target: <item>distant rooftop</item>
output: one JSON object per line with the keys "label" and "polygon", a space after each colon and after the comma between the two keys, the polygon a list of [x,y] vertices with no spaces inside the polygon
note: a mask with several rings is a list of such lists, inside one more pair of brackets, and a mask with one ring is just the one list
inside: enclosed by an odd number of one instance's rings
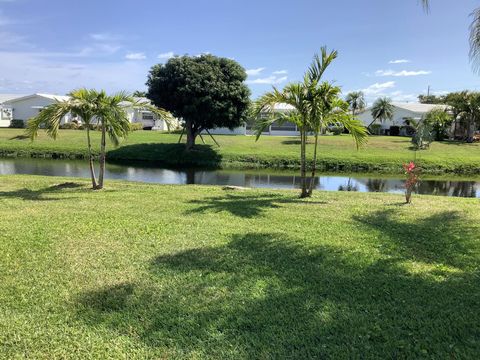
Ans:
{"label": "distant rooftop", "polygon": [[25,94],[0,94],[0,104],[5,103],[3,102],[9,101],[14,99],[23,97],[28,96]]}
{"label": "distant rooftop", "polygon": [[433,104],[412,103],[400,102],[392,102],[392,104],[396,107],[404,109],[413,112],[422,113],[426,113],[434,109],[440,109],[445,110],[449,108],[449,105]]}

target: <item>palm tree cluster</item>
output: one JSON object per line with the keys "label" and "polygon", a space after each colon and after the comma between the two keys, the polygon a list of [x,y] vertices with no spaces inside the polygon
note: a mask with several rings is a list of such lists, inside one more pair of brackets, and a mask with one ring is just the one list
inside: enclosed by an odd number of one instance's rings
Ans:
{"label": "palm tree cluster", "polygon": [[[265,129],[275,123],[290,122],[295,123],[300,134],[301,182],[301,198],[310,197],[313,191],[316,169],[319,134],[330,125],[343,125],[353,137],[358,147],[367,142],[367,131],[363,124],[350,115],[348,103],[340,98],[341,92],[340,88],[327,81],[322,81],[323,74],[338,55],[337,51],[327,52],[326,47],[322,47],[320,55],[316,54],[311,65],[305,74],[302,82],[288,84],[281,90],[274,87],[272,91],[264,94],[254,103],[253,116],[257,118],[256,127],[257,140]],[[308,134],[314,134],[314,146],[310,181],[308,185],[307,174],[306,147]],[[279,104],[289,105],[293,110],[282,114],[276,110]]]}
{"label": "palm tree cluster", "polygon": [[[84,125],[86,132],[88,157],[92,186],[95,190],[104,188],[104,181],[106,154],[106,139],[107,135],[114,146],[118,146],[120,139],[125,138],[130,130],[130,122],[126,110],[128,108],[146,109],[161,117],[169,124],[171,116],[168,112],[136,99],[132,96],[125,92],[119,92],[109,96],[105,91],[99,91],[92,89],[79,89],[69,93],[69,100],[57,101],[43,109],[38,115],[28,121],[26,132],[32,141],[37,137],[39,128],[44,128],[48,136],[53,138],[57,137],[62,119],[68,114],[80,118]],[[99,172],[98,181],[95,173],[94,162],[95,156],[92,149],[91,132],[95,125],[101,132],[99,160]]]}

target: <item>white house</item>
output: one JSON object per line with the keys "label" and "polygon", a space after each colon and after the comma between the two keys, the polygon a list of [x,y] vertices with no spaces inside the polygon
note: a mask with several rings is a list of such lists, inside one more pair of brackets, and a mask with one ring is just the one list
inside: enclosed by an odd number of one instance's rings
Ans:
{"label": "white house", "polygon": [[[296,136],[300,135],[300,134],[295,124],[288,122],[279,123],[275,122],[265,130],[263,134],[266,135],[289,136]],[[253,122],[249,122],[239,127],[230,130],[227,128],[218,128],[210,130],[210,134],[217,134],[240,135],[251,135],[255,133]],[[279,103],[274,106],[274,112],[279,113],[287,113],[295,109],[291,105]],[[266,117],[271,115],[266,113],[261,115]]]}
{"label": "white house", "polygon": [[[23,120],[25,122],[31,118],[36,116],[41,110],[57,101],[65,101],[70,98],[67,96],[39,93],[28,95],[20,95],[0,94],[0,127],[8,127],[13,119]],[[157,119],[156,115],[145,109],[134,109],[130,107],[125,102],[126,111],[130,122],[135,123],[142,122],[144,129],[163,130],[167,130],[167,126],[165,121],[161,119]],[[74,118],[68,113],[64,118],[61,123],[69,123]],[[137,101],[150,104],[150,100],[146,98],[136,98]]]}
{"label": "white house", "polygon": [[[36,116],[43,108],[56,102],[57,101],[61,101],[68,100],[68,96],[63,96],[57,95],[36,93],[36,94],[27,95],[18,97],[5,101],[3,105],[7,107],[12,110],[12,119],[22,120],[25,122],[31,118]],[[71,117],[67,114],[62,122],[62,123],[70,121]],[[10,120],[7,125],[5,122],[5,126],[10,126]]]}
{"label": "white house", "polygon": [[10,126],[10,123],[13,118],[13,110],[11,106],[5,103],[7,102],[16,98],[17,98],[25,96],[26,95],[14,94],[0,94],[0,127],[6,127]]}
{"label": "white house", "polygon": [[[449,107],[445,105],[423,104],[419,103],[411,103],[393,102],[394,110],[393,118],[382,123],[376,122],[374,123],[381,125],[380,134],[387,134],[389,131],[391,126],[404,126],[408,125],[408,119],[421,120],[430,110],[437,109],[447,110]],[[362,121],[367,127],[371,125],[374,120],[371,114],[371,107],[369,107],[357,115],[358,119]]]}
{"label": "white house", "polygon": [[[168,126],[164,119],[160,119],[153,113],[147,109],[136,108],[128,107],[129,103],[125,103],[126,111],[128,116],[131,123],[142,123],[144,129],[163,131],[168,130]],[[134,99],[141,104],[145,103],[146,104],[151,105],[151,101],[149,99],[142,97],[138,97]],[[178,127],[178,120],[174,119],[171,124],[173,128]]]}

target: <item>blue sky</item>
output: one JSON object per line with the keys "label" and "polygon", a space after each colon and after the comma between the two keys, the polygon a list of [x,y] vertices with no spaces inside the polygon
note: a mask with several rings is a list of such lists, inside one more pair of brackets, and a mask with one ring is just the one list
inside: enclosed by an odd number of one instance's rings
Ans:
{"label": "blue sky", "polygon": [[249,71],[248,82],[254,98],[275,85],[280,87],[288,82],[300,79],[315,52],[323,45],[339,50],[339,57],[325,76],[334,81],[345,91],[364,90],[370,103],[378,96],[389,96],[398,101],[412,101],[430,85],[434,93],[465,89],[480,90],[480,77],[472,73],[468,58],[468,39],[469,13],[480,4],[477,0],[433,0],[430,14],[426,15],[416,0],[338,0],[334,1],[306,0],[241,0],[112,1],[108,0],[0,0],[0,93],[51,92],[61,94],[79,86],[103,88],[109,91],[145,89],[146,74],[153,64],[166,61],[172,54],[200,54],[206,52],[235,59]]}

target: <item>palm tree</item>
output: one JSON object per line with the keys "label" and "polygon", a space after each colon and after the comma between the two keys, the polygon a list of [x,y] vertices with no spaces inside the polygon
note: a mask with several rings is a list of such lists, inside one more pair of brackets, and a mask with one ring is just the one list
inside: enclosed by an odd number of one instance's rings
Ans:
{"label": "palm tree", "polygon": [[[92,186],[93,190],[102,189],[104,185],[104,179],[106,156],[106,139],[107,133],[113,145],[118,146],[120,139],[126,137],[130,129],[130,123],[126,111],[127,108],[134,108],[145,109],[154,113],[165,120],[168,127],[172,116],[166,111],[136,100],[130,95],[124,92],[120,92],[110,96],[104,91],[81,89],[69,93],[70,99],[63,101],[58,101],[42,110],[39,115],[28,122],[27,129],[27,133],[33,141],[37,135],[39,127],[45,127],[48,135],[55,139],[58,134],[59,126],[62,119],[68,113],[82,118],[87,134],[87,143]],[[92,150],[90,135],[91,128],[94,122],[99,125],[101,132],[101,136],[99,160],[100,166],[98,182],[95,175],[94,164],[94,156]]]}
{"label": "palm tree", "polygon": [[100,127],[101,135],[101,139],[99,159],[99,175],[97,189],[103,189],[106,159],[106,139],[107,133],[111,142],[114,146],[118,146],[121,139],[126,137],[130,130],[130,122],[126,110],[127,108],[134,109],[148,110],[166,121],[168,129],[170,126],[171,116],[166,110],[158,108],[150,104],[136,99],[131,95],[125,92],[119,92],[109,96],[103,90],[98,93],[98,106],[97,119]]}
{"label": "palm tree", "polygon": [[355,120],[354,116],[349,114],[349,104],[340,98],[341,90],[339,86],[334,86],[328,82],[324,82],[318,86],[314,81],[309,91],[311,104],[310,109],[310,126],[315,136],[311,179],[308,192],[309,196],[312,194],[316,170],[317,158],[317,152],[319,135],[323,129],[330,125],[343,125],[354,138],[357,148],[361,145],[365,144],[367,139],[367,130],[361,121]]}
{"label": "palm tree", "polygon": [[98,111],[98,105],[96,101],[97,97],[97,93],[91,90],[82,89],[72,91],[68,94],[70,98],[64,101],[58,101],[42,110],[39,115],[28,122],[26,132],[32,141],[37,137],[39,128],[44,127],[48,135],[54,139],[57,137],[60,124],[64,116],[68,114],[81,118],[85,126],[87,141],[87,147],[92,185],[93,190],[97,187],[97,182],[93,163],[94,159],[90,134],[92,123]]}
{"label": "palm tree", "polygon": [[[470,25],[470,31],[469,40],[470,46],[469,55],[474,71],[478,73],[480,72],[480,7],[474,9],[470,15],[473,19]],[[429,12],[430,6],[430,0],[420,0],[423,7],[426,12]]]}
{"label": "palm tree", "polygon": [[[320,55],[315,54],[313,62],[306,73],[303,82],[289,84],[280,91],[276,88],[260,97],[254,104],[254,114],[257,118],[264,113],[272,115],[260,119],[256,125],[257,140],[265,129],[269,127],[273,122],[283,122],[288,121],[296,124],[301,138],[301,192],[300,198],[311,197],[316,166],[318,135],[324,127],[335,122],[340,122],[351,132],[358,144],[365,142],[367,134],[366,130],[360,122],[351,118],[343,109],[347,109],[346,103],[341,104],[339,99],[340,89],[327,82],[320,82],[323,74],[327,68],[337,56],[336,50],[327,54],[327,49],[323,47]],[[306,147],[308,132],[313,132],[315,137],[315,144],[312,171],[312,177],[309,188],[307,188],[306,168]],[[285,114],[278,113],[274,110],[277,104],[288,104],[295,110]]]}
{"label": "palm tree", "polygon": [[365,109],[366,105],[364,94],[362,91],[354,91],[356,92],[352,92],[348,93],[345,99],[349,106],[353,116],[354,118],[357,113],[357,111],[361,111]]}
{"label": "palm tree", "polygon": [[392,120],[394,113],[394,107],[392,103],[390,98],[384,97],[385,98],[380,98],[376,100],[372,106],[371,110],[371,114],[374,120],[369,124],[368,129],[375,121],[379,120],[381,123],[388,120]]}

